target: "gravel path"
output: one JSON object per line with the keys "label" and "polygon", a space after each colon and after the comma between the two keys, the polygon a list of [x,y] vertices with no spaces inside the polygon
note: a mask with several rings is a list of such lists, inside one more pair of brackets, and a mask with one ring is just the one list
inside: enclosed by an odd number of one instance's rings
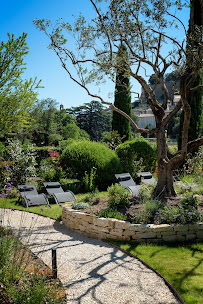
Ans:
{"label": "gravel path", "polygon": [[102,241],[89,238],[70,230],[58,222],[48,218],[25,212],[0,209],[0,217],[5,227],[12,226],[19,234],[23,242],[29,246],[33,252],[39,256],[47,265],[51,267],[51,249],[56,247],[57,253],[58,275],[67,292],[68,303],[73,304],[158,304],[179,304],[172,293],[159,276],[149,269],[136,259],[131,257],[110,245]]}

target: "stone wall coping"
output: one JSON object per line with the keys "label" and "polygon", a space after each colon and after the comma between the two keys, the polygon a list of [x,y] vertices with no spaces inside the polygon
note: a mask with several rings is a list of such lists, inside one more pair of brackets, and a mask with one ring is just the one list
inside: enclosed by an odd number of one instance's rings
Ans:
{"label": "stone wall coping", "polygon": [[127,221],[111,218],[97,217],[96,215],[83,212],[80,210],[71,209],[73,208],[69,205],[67,206],[63,206],[62,211],[62,220],[65,225],[70,228],[78,231],[87,235],[88,236],[100,239],[101,238],[112,238],[120,240],[136,240],[140,242],[149,240],[154,242],[167,241],[181,241],[193,239],[196,240],[203,240],[203,222],[192,224],[180,225],[182,224],[171,224],[173,225],[165,224],[134,224]]}

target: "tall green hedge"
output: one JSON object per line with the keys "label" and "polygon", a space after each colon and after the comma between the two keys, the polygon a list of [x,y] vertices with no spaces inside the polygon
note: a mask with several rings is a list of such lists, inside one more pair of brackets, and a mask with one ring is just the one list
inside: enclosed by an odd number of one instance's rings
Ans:
{"label": "tall green hedge", "polygon": [[133,169],[133,164],[134,160],[139,160],[141,157],[143,160],[143,164],[145,172],[146,171],[151,171],[153,172],[155,168],[157,158],[156,151],[147,141],[143,140],[137,140],[127,141],[125,143],[121,144],[117,147],[116,152],[120,160],[123,167],[123,171],[132,173]]}
{"label": "tall green hedge", "polygon": [[71,168],[74,174],[80,179],[81,179],[85,176],[85,172],[90,173],[92,168],[95,167],[96,169],[96,175],[95,182],[96,186],[100,189],[105,189],[114,182],[115,182],[115,178],[114,174],[122,172],[122,167],[119,159],[115,152],[110,149],[105,145],[97,142],[85,141],[71,143],[63,152],[61,156],[62,159],[61,164],[64,169]]}

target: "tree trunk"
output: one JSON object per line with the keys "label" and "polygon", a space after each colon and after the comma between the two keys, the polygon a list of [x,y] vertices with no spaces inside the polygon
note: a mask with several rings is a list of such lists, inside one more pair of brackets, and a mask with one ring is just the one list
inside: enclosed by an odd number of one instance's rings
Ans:
{"label": "tree trunk", "polygon": [[167,163],[163,166],[159,167],[158,177],[158,181],[153,193],[153,197],[159,199],[163,199],[167,197],[176,196],[176,193],[173,186],[173,170],[170,169]]}
{"label": "tree trunk", "polygon": [[157,144],[158,164],[158,181],[153,193],[153,197],[159,199],[163,199],[167,197],[176,196],[176,193],[173,186],[173,171],[172,167],[168,158],[168,146],[167,146],[165,130],[163,127],[160,127],[157,133]]}

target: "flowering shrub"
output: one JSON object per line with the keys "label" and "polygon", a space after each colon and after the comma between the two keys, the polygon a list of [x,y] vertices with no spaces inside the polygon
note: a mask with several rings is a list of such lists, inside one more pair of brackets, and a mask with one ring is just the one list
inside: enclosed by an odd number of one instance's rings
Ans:
{"label": "flowering shrub", "polygon": [[51,150],[49,150],[49,157],[45,159],[40,162],[40,168],[39,173],[42,178],[46,181],[50,181],[59,180],[64,177],[64,173],[61,166],[60,161],[61,160],[60,157],[59,153]]}
{"label": "flowering shrub", "polygon": [[33,145],[29,143],[26,147],[21,144],[19,140],[8,140],[9,145],[7,150],[8,156],[9,161],[11,161],[10,165],[10,169],[12,173],[12,181],[14,185],[18,184],[22,184],[26,182],[27,178],[36,176],[36,172],[35,167],[36,163],[35,156],[35,149]]}
{"label": "flowering shrub", "polygon": [[202,216],[198,210],[198,200],[196,197],[190,196],[192,197],[187,197],[180,200],[180,204],[181,205],[176,208],[174,208],[167,206],[166,205],[163,209],[159,209],[156,213],[154,218],[154,222],[157,224],[165,223],[172,224],[172,223],[179,224],[195,223],[201,220]]}
{"label": "flowering shrub", "polygon": [[0,159],[0,188],[3,188],[6,182],[10,181],[12,173],[10,167],[10,165],[14,162],[6,161],[2,156]]}
{"label": "flowering shrub", "polygon": [[18,190],[14,187],[12,183],[6,182],[2,191],[0,195],[0,198],[9,198],[9,199],[18,197]]}

